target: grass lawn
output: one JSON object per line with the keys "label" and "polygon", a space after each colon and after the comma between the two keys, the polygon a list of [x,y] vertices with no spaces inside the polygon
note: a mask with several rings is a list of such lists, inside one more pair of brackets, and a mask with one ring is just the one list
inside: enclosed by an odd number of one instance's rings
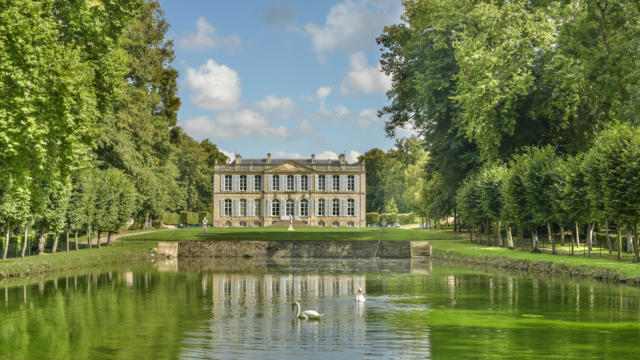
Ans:
{"label": "grass lawn", "polygon": [[270,240],[316,240],[339,241],[376,241],[380,239],[385,241],[416,240],[455,239],[458,235],[436,231],[411,230],[396,228],[388,228],[384,234],[377,228],[341,228],[299,227],[294,231],[288,231],[288,227],[260,227],[256,228],[249,227],[245,228],[209,228],[207,234],[203,233],[202,228],[193,228],[179,229],[153,233],[128,236],[120,239],[128,241],[136,240],[153,241],[211,240],[255,240],[259,241]]}
{"label": "grass lawn", "polygon": [[452,256],[469,258],[478,257],[503,257],[520,260],[527,260],[533,262],[544,261],[558,263],[573,266],[585,266],[612,269],[628,277],[640,276],[640,264],[631,263],[631,257],[626,255],[622,261],[609,258],[598,258],[594,252],[591,258],[582,256],[582,249],[573,256],[561,254],[555,255],[544,253],[533,253],[527,250],[511,250],[504,248],[482,245],[473,244],[466,240],[446,240],[433,242],[434,250],[448,253]]}
{"label": "grass lawn", "polygon": [[95,248],[91,250],[85,249],[77,251],[63,252],[30,256],[23,258],[11,258],[0,262],[0,278],[15,276],[23,276],[36,273],[43,273],[85,267],[107,264],[118,263],[148,258],[151,250],[156,245],[151,243],[129,241],[124,244],[121,243],[107,247]]}

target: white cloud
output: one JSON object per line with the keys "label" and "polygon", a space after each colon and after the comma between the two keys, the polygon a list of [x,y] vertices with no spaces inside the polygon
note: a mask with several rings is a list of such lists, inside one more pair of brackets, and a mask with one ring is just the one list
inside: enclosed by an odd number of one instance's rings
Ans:
{"label": "white cloud", "polygon": [[323,105],[325,100],[331,93],[333,89],[329,86],[325,86],[323,87],[318,88],[314,94],[310,94],[302,95],[301,97],[306,100],[315,102],[316,101],[320,101]]}
{"label": "white cloud", "polygon": [[227,156],[228,160],[227,159],[227,163],[229,163],[235,160],[235,154],[231,152],[221,149],[220,148],[220,152]]}
{"label": "white cloud", "polygon": [[338,159],[338,154],[335,152],[328,150],[326,150],[321,153],[317,154],[316,153],[316,158],[319,159]]}
{"label": "white cloud", "polygon": [[388,91],[391,87],[391,78],[382,72],[379,64],[377,67],[369,66],[365,55],[362,51],[349,55],[349,59],[351,68],[345,79],[341,82],[341,93],[345,95],[361,93],[373,93],[379,91]]}
{"label": "white cloud", "polygon": [[184,126],[185,130],[199,137],[225,138],[248,137],[275,139],[286,139],[289,134],[288,128],[284,126],[275,126],[271,124],[260,114],[252,110],[246,109],[235,112],[228,112],[217,114],[212,117],[202,116],[185,121]]}
{"label": "white cloud", "polygon": [[274,95],[266,95],[264,99],[256,103],[256,107],[263,112],[266,113],[280,112],[286,116],[295,110],[296,106],[293,100],[289,97],[279,98]]}
{"label": "white cloud", "polygon": [[[395,0],[363,0],[357,1],[347,0],[342,3],[332,6],[327,15],[325,24],[321,26],[312,23],[308,23],[305,28],[307,32],[312,38],[314,50],[319,53],[335,50],[347,50],[357,48],[372,48],[375,44],[375,39],[381,32],[384,26],[399,22],[402,11],[401,1]],[[327,58],[320,54],[320,61]]]}
{"label": "white cloud", "polygon": [[358,157],[362,155],[361,153],[354,150],[352,150],[349,153],[348,157],[347,155],[347,162],[351,163],[355,163],[358,161]]}
{"label": "white cloud", "polygon": [[286,126],[273,124],[263,115],[251,109],[244,109],[234,112],[223,112],[210,117],[206,116],[202,116],[192,119],[186,120],[183,127],[188,133],[193,134],[198,138],[205,137],[229,139],[245,137],[270,139],[289,140],[294,140],[307,135],[314,133],[316,129],[308,120],[303,119],[295,130],[292,130]]}
{"label": "white cloud", "polygon": [[380,119],[378,118],[376,109],[370,108],[365,108],[358,113],[354,113],[344,105],[338,105],[330,110],[328,110],[322,106],[319,111],[311,114],[312,118],[320,122],[330,123],[339,122],[351,122],[361,127],[365,128],[380,122]]}
{"label": "white cloud", "polygon": [[224,65],[219,65],[213,60],[209,59],[206,63],[196,69],[187,66],[186,77],[184,83],[186,88],[196,93],[192,97],[192,102],[197,106],[204,109],[215,110],[227,110],[237,108],[241,93],[240,80],[236,71]]}
{"label": "white cloud", "polygon": [[207,22],[204,17],[200,16],[196,22],[197,33],[188,33],[176,40],[178,47],[193,50],[197,50],[209,48],[217,46],[224,46],[233,49],[239,48],[241,45],[241,39],[237,35],[225,36],[219,35],[215,27]]}

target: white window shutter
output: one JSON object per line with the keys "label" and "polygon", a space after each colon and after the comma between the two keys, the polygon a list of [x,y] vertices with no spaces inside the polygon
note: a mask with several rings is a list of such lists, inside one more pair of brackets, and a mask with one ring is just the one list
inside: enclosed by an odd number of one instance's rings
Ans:
{"label": "white window shutter", "polygon": [[340,191],[346,191],[347,188],[346,183],[346,175],[339,175],[339,183]]}
{"label": "white window shutter", "polygon": [[314,207],[315,215],[318,216],[319,216],[319,199],[315,199],[313,200],[314,204],[315,208]]}
{"label": "white window shutter", "polygon": [[218,185],[221,192],[224,191],[225,191],[224,184],[224,174],[220,174],[222,175],[216,175],[213,181],[218,180]]}
{"label": "white window shutter", "polygon": [[286,175],[280,175],[280,187],[281,191],[283,191],[287,190],[287,188]]}
{"label": "white window shutter", "polygon": [[340,199],[340,216],[346,216],[347,213],[346,208],[346,199]]}
{"label": "white window shutter", "polygon": [[254,191],[255,176],[253,175],[247,175],[247,191]]}
{"label": "white window shutter", "polygon": [[358,205],[359,200],[358,199],[354,199],[354,214],[355,216],[359,216]]}
{"label": "white window shutter", "polygon": [[301,176],[299,175],[295,175],[295,191],[300,191],[301,189]]}
{"label": "white window shutter", "polygon": [[225,201],[226,200],[222,199],[220,201],[220,209],[219,214],[220,212],[220,217],[225,217],[225,211],[224,207]]}
{"label": "white window shutter", "polygon": [[295,200],[294,207],[294,216],[296,217],[300,216],[300,200]]}
{"label": "white window shutter", "polygon": [[246,212],[249,217],[255,216],[254,211],[254,200],[252,199],[247,199],[247,212]]}
{"label": "white window shutter", "polygon": [[319,178],[317,174],[315,175],[314,176],[314,185],[315,191],[319,191]]}
{"label": "white window shutter", "polygon": [[269,199],[268,198],[265,202],[266,207],[265,216],[272,216],[272,201]]}
{"label": "white window shutter", "polygon": [[359,190],[359,175],[355,175],[354,178],[354,191],[358,192]]}

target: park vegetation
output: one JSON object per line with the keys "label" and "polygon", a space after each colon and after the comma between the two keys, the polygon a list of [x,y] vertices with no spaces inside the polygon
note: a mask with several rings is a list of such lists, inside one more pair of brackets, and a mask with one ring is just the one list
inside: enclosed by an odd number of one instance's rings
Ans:
{"label": "park vegetation", "polygon": [[[392,87],[387,94],[390,101],[379,113],[386,118],[386,132],[392,137],[398,128],[414,128],[427,155],[420,178],[426,185],[422,200],[434,206],[439,217],[455,216],[476,234],[480,230],[493,234],[491,242],[507,247],[514,247],[514,240],[529,234],[532,250],[538,251],[542,235],[551,245],[555,254],[558,239],[562,244],[570,230],[573,244],[579,245],[582,236],[590,253],[596,231],[605,232],[609,251],[635,251],[635,260],[639,261],[637,229],[640,217],[639,178],[640,138],[639,121],[640,95],[640,6],[633,0],[576,1],[519,1],[418,0],[404,2],[405,9],[401,23],[388,26],[377,40],[382,49],[381,69],[392,78]],[[627,233],[627,242],[623,244],[622,233]]]}
{"label": "park vegetation", "polygon": [[108,1],[104,0],[56,1],[52,0],[10,0],[0,3],[0,152],[0,227],[3,233],[2,257],[6,259],[11,239],[18,253],[24,257],[30,230],[37,233],[36,251],[43,254],[48,237],[53,237],[50,251],[57,252],[62,235],[69,251],[69,235],[74,236],[76,250],[78,233],[87,234],[87,246],[91,247],[93,232],[113,234],[130,223],[131,218],[142,227],[149,227],[168,210],[177,212],[207,210],[211,197],[210,181],[214,161],[226,161],[226,157],[210,141],[197,142],[184,133],[176,124],[180,100],[176,95],[178,72],[170,66],[174,58],[172,41],[165,39],[168,26],[157,0]]}

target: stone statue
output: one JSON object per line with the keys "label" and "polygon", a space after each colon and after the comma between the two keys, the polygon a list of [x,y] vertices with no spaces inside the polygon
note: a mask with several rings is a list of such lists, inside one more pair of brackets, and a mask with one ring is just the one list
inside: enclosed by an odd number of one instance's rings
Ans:
{"label": "stone statue", "polygon": [[203,227],[203,232],[206,233],[207,233],[207,226],[208,222],[206,216],[205,216],[202,221]]}

